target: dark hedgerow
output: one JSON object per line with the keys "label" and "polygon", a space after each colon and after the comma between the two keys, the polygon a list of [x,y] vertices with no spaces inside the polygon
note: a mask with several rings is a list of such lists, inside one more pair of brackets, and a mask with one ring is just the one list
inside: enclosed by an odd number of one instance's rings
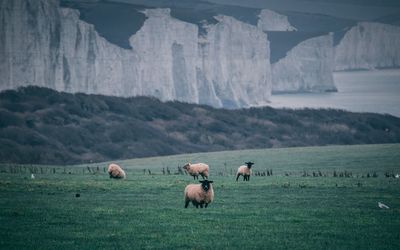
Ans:
{"label": "dark hedgerow", "polygon": [[163,102],[153,97],[135,97],[125,98],[109,96],[65,93],[38,87],[28,87],[0,92],[0,162],[62,164],[104,161],[108,160],[185,153],[241,149],[281,147],[386,143],[400,143],[400,118],[392,116],[368,113],[355,113],[331,109],[275,109],[267,107],[231,110],[213,108],[209,106],[183,103],[177,101]]}

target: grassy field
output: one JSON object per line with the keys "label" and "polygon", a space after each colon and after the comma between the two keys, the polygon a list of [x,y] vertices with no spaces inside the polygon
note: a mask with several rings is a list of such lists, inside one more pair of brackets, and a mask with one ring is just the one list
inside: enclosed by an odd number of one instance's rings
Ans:
{"label": "grassy field", "polygon": [[[180,249],[350,249],[400,249],[400,178],[385,177],[385,173],[400,173],[400,144],[386,145],[344,146],[277,149],[208,153],[118,161],[127,171],[128,178],[122,181],[109,179],[104,170],[107,163],[76,166],[17,166],[3,165],[0,169],[0,249],[138,249],[157,248]],[[214,180],[215,201],[206,209],[184,208],[183,191],[186,185],[194,182],[190,176],[173,174],[187,161],[202,161],[208,163],[212,169],[210,179]],[[254,172],[273,169],[273,176],[252,176],[250,182],[235,182],[234,172],[238,165],[247,160],[255,161]],[[333,177],[334,170],[338,175],[345,171],[353,177]],[[378,201],[385,203],[390,209],[378,209]],[[162,174],[162,168],[168,168],[172,175]],[[311,177],[319,171],[323,176]],[[31,179],[31,171],[35,172],[35,179]]]}

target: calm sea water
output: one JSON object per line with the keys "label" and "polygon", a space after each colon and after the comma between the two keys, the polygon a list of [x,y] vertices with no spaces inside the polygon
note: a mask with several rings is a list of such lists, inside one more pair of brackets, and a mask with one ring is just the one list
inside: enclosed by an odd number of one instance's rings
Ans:
{"label": "calm sea water", "polygon": [[334,74],[334,80],[339,92],[334,93],[316,93],[294,94],[288,94],[272,95],[271,102],[270,106],[275,107],[302,108],[306,107],[313,108],[329,108],[342,109],[357,112],[364,112],[385,113],[400,117],[400,69],[392,70],[361,71],[353,72],[340,72]]}

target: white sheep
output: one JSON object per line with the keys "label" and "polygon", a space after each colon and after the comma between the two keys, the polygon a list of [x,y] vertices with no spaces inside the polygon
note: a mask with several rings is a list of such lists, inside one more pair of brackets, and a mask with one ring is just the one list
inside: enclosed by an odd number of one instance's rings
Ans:
{"label": "white sheep", "polygon": [[124,171],[119,165],[112,163],[108,166],[108,171],[110,178],[122,179],[126,178],[126,175]]}
{"label": "white sheep", "polygon": [[243,165],[238,168],[237,174],[236,181],[238,181],[239,176],[243,175],[243,181],[248,181],[250,180],[251,170],[252,165],[254,165],[254,163],[252,162],[245,162],[246,165]]}
{"label": "white sheep", "polygon": [[184,165],[183,168],[184,169],[195,179],[197,178],[198,180],[198,175],[201,175],[203,179],[208,179],[209,173],[209,167],[207,164],[203,163],[198,163],[194,164],[188,163]]}
{"label": "white sheep", "polygon": [[197,209],[199,205],[202,209],[204,203],[206,209],[208,205],[208,204],[212,202],[214,198],[214,192],[213,188],[211,184],[214,181],[204,180],[203,180],[199,182],[202,184],[190,184],[186,186],[184,193],[185,204],[185,208],[187,208],[190,202],[191,202]]}

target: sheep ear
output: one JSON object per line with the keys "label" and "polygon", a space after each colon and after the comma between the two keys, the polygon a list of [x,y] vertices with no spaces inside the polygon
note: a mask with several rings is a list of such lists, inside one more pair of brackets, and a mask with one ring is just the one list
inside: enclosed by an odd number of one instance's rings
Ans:
{"label": "sheep ear", "polygon": [[213,183],[213,181],[208,181],[209,183]]}
{"label": "sheep ear", "polygon": [[203,181],[205,180],[201,181],[198,182],[202,183],[205,182]]}

